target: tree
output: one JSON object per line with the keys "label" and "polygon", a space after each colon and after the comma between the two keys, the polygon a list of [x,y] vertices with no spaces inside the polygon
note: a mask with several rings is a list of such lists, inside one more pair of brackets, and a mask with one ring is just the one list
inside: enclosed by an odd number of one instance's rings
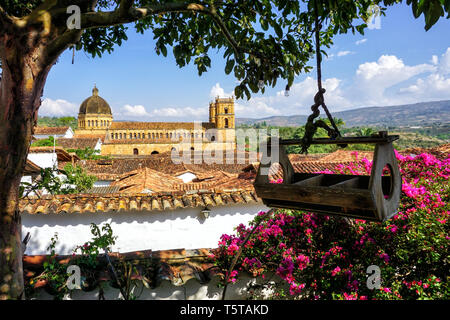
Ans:
{"label": "tree", "polygon": [[71,152],[75,152],[78,157],[83,160],[91,160],[108,159],[108,156],[102,156],[98,154],[101,152],[90,147],[87,147],[83,149],[69,149],[66,151]]}
{"label": "tree", "polygon": [[58,145],[58,144],[55,140],[54,136],[49,136],[49,137],[45,139],[40,139],[35,141],[30,145],[35,147],[46,146],[53,146],[51,147]]}
{"label": "tree", "polygon": [[53,195],[58,194],[72,194],[85,192],[93,187],[94,183],[97,179],[95,176],[89,175],[85,172],[81,166],[69,164],[66,164],[61,172],[64,176],[57,176],[58,171],[53,168],[48,168],[42,169],[39,177],[33,183],[22,182],[19,189],[20,197],[27,197],[30,195],[39,195],[43,190]]}
{"label": "tree", "polygon": [[[306,65],[313,51],[313,31],[316,21],[325,24],[320,38],[323,45],[330,46],[333,35],[351,30],[363,33],[366,24],[358,18],[367,21],[370,15],[368,10],[371,5],[380,1],[306,0],[301,1],[283,0],[244,1],[218,0],[194,1],[117,0],[0,0],[0,58],[2,71],[0,95],[0,207],[0,298],[20,298],[23,292],[22,259],[20,247],[20,216],[17,209],[18,199],[18,189],[47,76],[60,55],[71,46],[99,57],[127,40],[126,31],[133,22],[137,33],[153,29],[157,54],[167,55],[167,46],[172,47],[176,62],[181,67],[193,61],[197,66],[199,74],[205,73],[211,62],[208,54],[211,49],[223,49],[226,62],[225,73],[233,73],[240,82],[234,91],[237,98],[250,97],[251,92],[258,92],[260,80],[266,85],[275,86],[278,78],[284,78],[291,87],[295,75],[312,68]],[[447,0],[444,5],[438,0],[425,1],[407,0],[416,15],[424,14],[428,28],[450,9]],[[385,5],[395,4],[396,0],[384,0]]]}
{"label": "tree", "polygon": [[369,127],[364,127],[366,128],[361,128],[356,132],[356,136],[360,137],[369,136],[375,133],[375,131],[374,129]]}

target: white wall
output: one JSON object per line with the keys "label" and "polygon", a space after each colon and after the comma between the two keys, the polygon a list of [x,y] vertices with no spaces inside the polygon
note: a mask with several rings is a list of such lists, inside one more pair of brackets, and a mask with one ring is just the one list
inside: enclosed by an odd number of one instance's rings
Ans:
{"label": "white wall", "polygon": [[97,143],[94,148],[94,150],[101,152],[102,143],[100,139],[97,141]]}
{"label": "white wall", "polygon": [[182,180],[183,180],[184,183],[188,183],[197,178],[198,177],[194,174],[189,172],[187,172],[175,177]]}
{"label": "white wall", "polygon": [[74,132],[70,126],[69,128],[65,133],[63,136],[63,138],[71,138],[69,139],[73,138],[74,134]]}
{"label": "white wall", "polygon": [[22,232],[24,237],[27,232],[31,232],[31,239],[27,246],[26,254],[32,255],[48,253],[46,249],[50,242],[51,237],[57,232],[59,240],[57,247],[57,254],[71,254],[75,247],[91,239],[90,226],[92,222],[98,225],[106,222],[110,223],[114,233],[118,238],[112,250],[118,252],[127,252],[150,249],[154,250],[216,248],[221,235],[225,233],[234,233],[233,229],[241,223],[247,224],[262,210],[269,210],[261,203],[253,203],[227,206],[213,207],[208,219],[200,218],[202,207],[181,209],[169,211],[144,211],[105,213],[83,213],[35,215],[22,214]]}
{"label": "white wall", "polygon": [[51,168],[55,165],[57,165],[57,154],[55,153],[29,153],[27,157],[27,159],[28,159],[40,167],[44,169],[45,168]]}

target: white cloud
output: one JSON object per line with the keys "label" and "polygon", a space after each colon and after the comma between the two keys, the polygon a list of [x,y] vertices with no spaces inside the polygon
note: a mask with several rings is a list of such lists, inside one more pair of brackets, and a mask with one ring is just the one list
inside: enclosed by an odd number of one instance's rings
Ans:
{"label": "white cloud", "polygon": [[450,98],[450,78],[446,78],[442,75],[434,73],[424,78],[420,78],[413,84],[404,88],[400,88],[399,92],[404,94],[408,96],[419,97],[424,100],[435,100],[446,99]]}
{"label": "white cloud", "polygon": [[154,117],[179,118],[183,118],[187,121],[192,118],[197,119],[201,119],[205,120],[209,113],[208,107],[203,107],[196,108],[188,107],[178,108],[170,107],[154,109],[151,112],[151,116]]}
{"label": "white cloud", "polygon": [[364,43],[368,41],[367,40],[366,38],[359,40],[354,43],[357,45],[359,45]]}
{"label": "white cloud", "polygon": [[137,105],[133,106],[129,105],[126,105],[121,108],[120,112],[117,112],[116,115],[118,119],[130,119],[142,121],[157,121],[184,120],[188,121],[195,120],[206,120],[208,116],[208,107],[201,107],[197,108],[187,107],[172,107],[154,108],[148,111],[143,105]]}
{"label": "white cloud", "polygon": [[217,97],[225,98],[230,97],[234,95],[234,93],[226,93],[224,89],[220,86],[220,83],[215,83],[217,84],[213,86],[210,91],[210,98],[213,100]]}
{"label": "white cloud", "polygon": [[150,116],[150,114],[146,111],[145,107],[141,105],[137,105],[133,106],[126,104],[128,105],[123,106],[122,109],[122,113],[124,116],[133,117],[143,117]]}
{"label": "white cloud", "polygon": [[338,57],[340,57],[353,54],[356,52],[350,51],[339,51],[337,54]]}
{"label": "white cloud", "polygon": [[433,65],[437,65],[439,61],[438,57],[437,55],[433,55],[431,60],[430,61]]}
{"label": "white cloud", "polygon": [[59,99],[53,100],[49,98],[45,98],[42,102],[38,112],[39,116],[61,117],[64,116],[76,116],[78,112],[79,107],[77,104],[66,101],[67,100]]}
{"label": "white cloud", "polygon": [[[359,65],[356,70],[353,79],[346,79],[330,78],[323,80],[323,87],[327,90],[325,94],[325,101],[331,112],[334,112],[357,107],[372,106],[382,106],[406,104],[426,101],[450,99],[450,52],[450,48],[439,58],[431,58],[431,64],[426,63],[414,65],[407,65],[399,58],[393,55],[381,55],[377,61],[366,62]],[[307,77],[302,81],[293,83],[289,98],[284,97],[284,90],[269,96],[258,96],[247,102],[241,102],[240,110],[246,114],[237,114],[238,117],[255,117],[260,118],[264,116],[277,115],[310,114],[310,107],[313,103],[313,98],[317,91],[317,83],[315,78]],[[256,106],[261,108],[257,111],[252,110]],[[260,111],[265,115],[258,115]]]}
{"label": "white cloud", "polygon": [[429,64],[421,64],[413,66],[406,66],[403,61],[395,56],[383,55],[375,62],[367,62],[360,65],[356,72],[355,85],[353,89],[356,96],[360,98],[360,103],[367,105],[376,105],[401,103],[400,100],[404,100],[404,97],[389,96],[385,91],[391,88],[418,75],[436,71],[436,67]]}
{"label": "white cloud", "polygon": [[440,60],[439,67],[439,73],[443,75],[450,74],[450,46],[442,56]]}

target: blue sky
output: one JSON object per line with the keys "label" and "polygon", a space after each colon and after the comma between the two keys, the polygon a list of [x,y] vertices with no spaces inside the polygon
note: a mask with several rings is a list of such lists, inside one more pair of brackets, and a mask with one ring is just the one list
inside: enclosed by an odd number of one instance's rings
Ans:
{"label": "blue sky", "polygon": [[[207,120],[208,102],[216,95],[226,96],[232,93],[237,80],[224,74],[224,62],[220,53],[212,56],[212,68],[200,77],[194,65],[190,65],[181,69],[177,66],[170,50],[167,58],[156,55],[151,31],[141,36],[130,27],[129,40],[111,54],[106,54],[101,58],[92,58],[81,51],[76,53],[75,64],[71,64],[72,52],[66,50],[49,74],[39,115],[61,116],[66,115],[76,116],[80,103],[91,94],[94,82],[100,90],[99,94],[111,104],[115,120],[162,121],[182,121]],[[366,106],[381,106],[450,99],[450,42],[448,37],[450,29],[450,19],[441,19],[428,33],[424,29],[424,18],[414,19],[410,7],[403,4],[387,9],[387,15],[380,18],[380,29],[367,30],[364,36],[350,33],[336,37],[334,46],[328,50],[329,58],[324,61],[323,68],[324,86],[327,90],[326,101],[331,112]],[[277,87],[267,89],[264,95],[255,95],[250,101],[238,100],[236,104],[236,117],[252,117],[257,118],[276,115],[308,114],[316,88],[314,73],[300,75],[296,78],[289,97],[283,96],[284,84],[281,80]]]}

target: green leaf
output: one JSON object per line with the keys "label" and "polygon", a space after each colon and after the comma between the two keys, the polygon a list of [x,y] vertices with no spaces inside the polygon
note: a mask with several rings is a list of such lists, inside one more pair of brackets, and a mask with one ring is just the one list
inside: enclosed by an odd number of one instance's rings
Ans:
{"label": "green leaf", "polygon": [[229,59],[226,64],[225,71],[226,74],[230,74],[233,69],[233,68],[235,64],[235,60],[233,59]]}

